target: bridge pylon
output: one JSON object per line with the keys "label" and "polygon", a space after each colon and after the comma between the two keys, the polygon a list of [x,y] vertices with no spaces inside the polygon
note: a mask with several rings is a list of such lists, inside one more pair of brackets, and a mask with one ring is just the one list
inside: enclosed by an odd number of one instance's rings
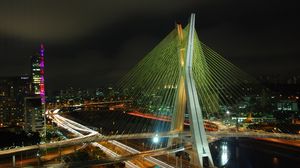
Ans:
{"label": "bridge pylon", "polygon": [[[196,88],[192,70],[194,51],[195,25],[195,14],[191,14],[190,21],[186,38],[184,38],[185,35],[182,29],[181,25],[177,25],[178,35],[179,38],[178,51],[180,59],[180,75],[178,83],[177,88],[176,102],[174,108],[174,114],[172,117],[171,127],[171,131],[183,131],[184,121],[185,117],[185,113],[189,114],[190,127],[192,135],[192,141],[193,151],[191,152],[193,160],[193,162],[201,168],[208,167],[214,167],[214,165],[208,143],[206,133],[204,128],[204,124],[202,112]],[[170,139],[168,144],[178,143],[179,139]],[[187,38],[187,41],[183,40]]]}

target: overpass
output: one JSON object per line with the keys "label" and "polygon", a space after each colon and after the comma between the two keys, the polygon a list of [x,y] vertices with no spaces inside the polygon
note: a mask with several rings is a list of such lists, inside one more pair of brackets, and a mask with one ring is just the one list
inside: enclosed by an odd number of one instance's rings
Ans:
{"label": "overpass", "polygon": [[[54,114],[49,113],[49,115],[57,125],[76,135],[80,135],[80,137],[75,137],[75,138],[58,141],[54,142],[28,146],[13,148],[14,149],[2,150],[0,151],[0,155],[10,155],[16,153],[32,150],[54,148],[70,146],[86,143],[117,140],[136,139],[151,139],[156,135],[162,138],[172,138],[187,137],[191,137],[191,132],[187,131],[180,132],[176,131],[163,132],[157,133],[141,133],[131,134],[113,135],[105,136],[81,124],[61,116],[58,113]],[[223,130],[221,131],[215,131],[207,132],[208,138],[213,141],[217,138],[239,137],[258,138],[273,138],[291,140],[300,140],[300,136],[296,134],[278,133],[274,133],[259,131],[253,131],[249,130],[240,132],[234,132],[227,130]],[[58,109],[52,111],[58,112]],[[81,133],[79,133],[84,131],[85,135]]]}

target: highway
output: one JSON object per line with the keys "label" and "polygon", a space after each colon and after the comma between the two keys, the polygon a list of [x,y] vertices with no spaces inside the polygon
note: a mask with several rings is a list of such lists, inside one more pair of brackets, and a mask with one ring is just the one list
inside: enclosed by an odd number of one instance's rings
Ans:
{"label": "highway", "polygon": [[[61,116],[58,113],[59,109],[48,111],[48,117],[59,126],[65,129],[78,137],[70,139],[55,142],[21,147],[5,150],[0,151],[0,155],[9,155],[20,152],[31,150],[51,148],[56,148],[60,147],[71,146],[84,143],[88,143],[93,142],[92,145],[100,148],[107,154],[113,158],[120,158],[121,156],[104,146],[95,142],[107,141],[112,144],[122,149],[127,151],[131,154],[139,154],[139,151],[121,143],[115,140],[134,139],[139,139],[152,138],[158,133],[148,133],[128,134],[118,135],[104,136],[93,130],[89,128],[71,120]],[[264,138],[272,138],[290,140],[300,140],[300,136],[295,134],[274,133],[270,133],[261,131],[250,131],[248,130],[240,132],[236,132],[230,131],[226,128],[222,128],[221,131],[217,131],[207,132],[208,137],[213,141],[219,138],[226,137],[241,137]],[[191,136],[190,132],[165,132],[157,134],[161,137],[187,137]],[[161,167],[172,167],[152,157],[148,157],[144,160],[146,160],[154,164],[161,165]],[[128,161],[126,164],[130,167],[135,167],[134,164]]]}
{"label": "highway", "polygon": [[[63,117],[59,115],[57,110],[54,110],[52,114],[50,116],[55,123],[59,126],[80,137],[88,136],[92,135],[96,135],[100,137],[104,137],[104,136],[93,130],[89,128],[78,123]],[[141,152],[115,140],[109,140],[108,142],[122,149],[127,151],[132,154],[140,154]],[[120,158],[120,155],[104,146],[98,143],[96,143],[97,141],[91,144],[94,145],[92,146],[98,147],[102,150],[107,154],[113,158]],[[157,165],[163,168],[171,168],[173,167],[156,159],[150,156],[151,157],[146,157],[145,160],[152,163],[152,164]],[[129,161],[125,161],[126,166],[129,167],[138,167],[133,162]],[[84,135],[78,131],[80,131],[88,133],[90,134]],[[103,138],[101,138],[102,140],[103,142]]]}
{"label": "highway", "polygon": [[[15,153],[31,150],[40,149],[54,148],[58,147],[71,146],[84,143],[96,142],[112,140],[136,139],[153,138],[156,134],[160,137],[174,137],[187,136],[191,136],[190,132],[184,132],[180,133],[176,132],[164,132],[163,133],[148,133],[126,134],[120,135],[102,136],[98,135],[100,134],[93,133],[78,137],[70,139],[49,143],[34,145],[21,147],[5,150],[0,150],[0,155],[9,155]],[[209,138],[235,137],[239,137],[262,138],[273,138],[291,140],[300,140],[300,135],[293,134],[275,133],[262,132],[248,131],[240,132],[220,131],[215,132],[206,132]],[[75,130],[66,127],[67,130],[73,133],[78,135],[79,132]]]}
{"label": "highway", "polygon": [[[73,121],[63,117],[57,114],[58,111],[49,117],[52,117],[53,121],[59,126],[76,135],[80,137],[83,137],[91,135],[96,135],[101,136],[99,133],[87,127]],[[92,145],[99,148],[105,153],[109,156],[113,158],[119,157],[121,155],[119,155],[113,151],[102,145],[96,142],[93,142]],[[133,163],[130,161],[125,161],[126,166],[132,168],[136,168],[139,166],[137,166]],[[88,135],[84,135],[78,131],[89,133]]]}
{"label": "highway", "polygon": [[[49,161],[51,161],[56,158],[76,152],[79,149],[83,147],[81,146],[71,146],[73,147],[69,147],[58,150],[53,151],[49,152],[48,150],[47,155],[45,155],[40,157],[40,162]],[[29,156],[25,153],[24,152],[21,156],[20,154],[16,156],[16,166],[19,167],[29,166],[38,165],[38,158],[36,157],[36,153],[34,154],[30,154],[33,156]],[[7,157],[7,161],[3,161],[0,163],[0,167],[12,167],[12,161],[10,156],[8,159]]]}

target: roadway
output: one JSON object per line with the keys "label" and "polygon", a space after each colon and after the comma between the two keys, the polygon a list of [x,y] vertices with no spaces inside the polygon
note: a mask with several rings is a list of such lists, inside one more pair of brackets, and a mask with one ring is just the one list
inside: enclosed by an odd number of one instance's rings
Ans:
{"label": "roadway", "polygon": [[[60,126],[74,134],[81,137],[87,136],[91,134],[95,134],[101,137],[105,137],[104,136],[93,130],[87,127],[68,119],[61,116],[57,114],[58,112],[59,111],[54,111],[54,112],[51,116],[51,117],[56,124]],[[119,150],[121,149],[123,155],[126,151],[130,153],[131,154],[137,154],[141,153],[141,152],[117,141],[113,140],[106,141],[112,145],[117,146]],[[94,145],[92,146],[98,147],[106,153],[106,154],[115,159],[120,157],[120,154],[118,154],[114,151],[101,144],[95,142],[91,144]],[[148,164],[144,167],[151,164],[147,163],[148,162],[149,162],[155,165],[159,165],[161,167],[169,168],[173,167],[156,159],[150,156],[151,157],[144,158],[147,162],[143,161],[144,162]],[[143,163],[139,161],[135,161],[135,163],[134,163],[130,161],[125,161],[126,166],[131,167],[140,167],[136,165]],[[84,135],[78,131],[89,133],[88,135]]]}
{"label": "roadway", "polygon": [[[128,151],[133,155],[140,152],[123,144],[118,144],[116,140],[132,139],[139,139],[152,138],[158,133],[146,133],[130,134],[118,135],[104,136],[93,130],[87,127],[68,119],[58,115],[58,109],[56,110],[52,110],[48,117],[54,121],[57,125],[67,130],[77,136],[76,138],[69,139],[51,143],[41,144],[22,147],[6,150],[0,151],[0,155],[9,155],[20,152],[31,150],[41,149],[62,147],[67,146],[71,146],[84,143],[97,142],[108,141],[111,143],[115,143],[115,145]],[[208,137],[214,137],[218,138],[227,137],[243,137],[266,138],[271,138],[293,140],[300,140],[300,136],[298,135],[287,134],[279,133],[274,133],[251,131],[235,132],[229,131],[224,128],[222,131],[207,132]],[[189,132],[165,132],[157,134],[161,137],[186,137],[191,136]],[[111,156],[116,158],[120,156],[106,147],[97,143],[92,144],[99,147]],[[148,162],[155,162],[161,164],[157,159],[151,158],[147,158],[151,161]]]}
{"label": "roadway", "polygon": [[[5,150],[0,150],[0,156],[5,155],[10,155],[16,153],[32,150],[39,149],[55,148],[59,147],[70,146],[76,145],[84,143],[96,142],[113,140],[136,139],[142,139],[153,138],[156,134],[160,137],[179,137],[184,136],[186,137],[191,136],[190,132],[184,132],[180,133],[176,132],[165,132],[161,133],[148,133],[126,134],[120,135],[102,136],[98,135],[100,134],[94,133],[88,134],[83,136],[79,136],[75,138],[60,141],[49,143],[34,145],[21,147]],[[254,131],[240,132],[220,131],[215,132],[207,132],[208,137],[211,138],[216,137],[214,138],[231,137],[239,137],[262,138],[273,138],[291,140],[300,140],[300,136],[298,135],[279,133],[258,132]],[[77,133],[77,131],[70,129],[66,127],[66,129],[72,133]]]}
{"label": "roadway", "polygon": [[[59,150],[52,151],[48,151],[46,155],[40,157],[38,161],[38,157],[36,155],[37,151],[33,153],[29,156],[25,153],[21,153],[21,154],[15,156],[16,158],[16,163],[15,161],[16,167],[36,166],[40,165],[39,164],[39,162],[43,162],[52,161],[57,158],[60,158],[65,155],[68,155],[75,152],[79,149],[83,147],[81,146],[73,146],[71,147],[63,148]],[[9,157],[3,161],[0,163],[0,167],[13,167],[12,163],[12,159],[13,158]]]}

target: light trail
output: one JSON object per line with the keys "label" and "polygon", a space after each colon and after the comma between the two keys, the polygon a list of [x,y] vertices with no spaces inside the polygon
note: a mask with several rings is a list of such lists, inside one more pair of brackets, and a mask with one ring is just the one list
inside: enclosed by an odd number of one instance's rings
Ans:
{"label": "light trail", "polygon": [[[57,121],[64,120],[65,120],[68,126],[63,128],[68,130],[77,129],[87,132],[95,133],[96,132],[92,130],[87,127],[73,121],[60,116],[56,114],[54,118],[54,119],[57,118],[61,119]],[[139,151],[133,148],[123,144],[117,141],[113,140],[109,140],[108,142],[125,150],[133,154],[138,154],[142,155],[142,152]],[[173,168],[173,167],[157,159],[150,156],[151,157],[145,157],[145,160],[165,168]],[[106,153],[114,157],[119,157],[121,156],[117,154],[105,147],[104,146],[94,142],[92,145],[98,147]],[[78,125],[83,128],[79,128],[73,125],[68,124],[68,122],[72,122],[74,124]],[[134,165],[132,162],[128,163],[124,162],[127,164],[132,167],[132,163]],[[79,133],[79,135],[80,135],[82,136],[83,135]],[[60,122],[59,122],[60,124],[62,123]],[[63,126],[65,126],[64,123]],[[71,131],[74,132],[74,131],[75,130]],[[72,127],[71,129],[69,128]],[[81,129],[84,128],[86,129]],[[99,135],[101,135],[100,133]],[[71,127],[68,127],[69,126]],[[78,133],[77,134],[78,136]]]}
{"label": "light trail", "polygon": [[[171,117],[167,116],[156,116],[152,114],[147,114],[136,111],[132,111],[134,112],[128,112],[127,114],[134,116],[139,117],[155,120],[163,121],[167,122],[171,122]],[[212,122],[208,120],[204,120],[204,126],[206,131],[217,131],[219,127],[224,129],[225,126],[220,124],[221,123],[213,122]],[[187,126],[189,126],[190,125],[189,121],[185,121],[183,124]]]}
{"label": "light trail", "polygon": [[[117,141],[113,140],[109,141],[109,142],[126,150],[133,154],[141,154],[143,153],[133,148],[123,144]],[[161,166],[161,167],[168,168],[173,168],[173,167],[157,159],[150,156],[151,157],[145,157],[145,161],[146,160],[150,162],[154,163]]]}
{"label": "light trail", "polygon": [[[55,142],[36,145],[33,145],[21,147],[5,150],[1,150],[0,152],[0,156],[13,154],[16,153],[32,150],[40,149],[55,148],[59,147],[70,146],[85,143],[105,141],[113,140],[136,139],[143,139],[152,138],[158,133],[141,133],[137,134],[128,134],[120,135],[104,136],[100,136],[96,134],[90,134],[83,137],[78,137],[70,139]],[[219,138],[228,137],[237,137],[260,138],[273,138],[291,140],[300,140],[300,135],[293,135],[281,133],[277,133],[257,132],[251,131],[253,132],[236,132],[220,131],[218,132],[207,132],[207,135],[213,137]],[[190,136],[192,135],[188,132],[179,133],[173,132],[166,132],[157,134],[161,137],[169,137]],[[74,134],[78,134],[78,131],[76,131],[69,129],[70,132],[71,130]]]}
{"label": "light trail", "polygon": [[[88,128],[80,124],[73,121],[60,116],[58,114],[54,114],[56,115],[53,115],[54,122],[58,124],[58,125],[80,137],[83,137],[87,135],[84,135],[75,130],[75,129],[80,130],[86,132],[88,132],[93,135],[95,134],[97,135],[101,135],[95,131]],[[92,145],[99,148],[105,153],[113,158],[119,157],[121,156],[111,150],[100,144],[95,142],[93,142]],[[134,164],[130,161],[125,161],[125,165],[126,163],[127,167],[134,168],[140,168]],[[71,121],[74,125],[70,124]],[[78,126],[75,126],[76,125]]]}
{"label": "light trail", "polygon": [[[128,112],[130,113],[126,113],[130,115],[144,118],[156,120],[168,122],[171,122],[171,118],[167,116],[160,116],[160,117],[149,114],[146,114],[138,112]],[[184,121],[184,125],[189,125],[189,123],[185,122]]]}
{"label": "light trail", "polygon": [[[78,136],[78,137],[70,139],[49,143],[21,147],[5,150],[0,150],[0,156],[6,155],[10,155],[16,153],[32,150],[40,149],[55,148],[60,147],[69,146],[86,143],[115,140],[134,139],[142,139],[151,138],[157,133],[150,133],[128,134],[121,135],[103,136],[87,127],[68,119],[62,117],[57,115],[56,118],[52,117],[53,121],[56,121],[58,125],[74,134]],[[295,135],[280,133],[269,133],[265,132],[245,131],[241,132],[219,131],[213,132],[207,132],[207,135],[211,137],[221,138],[224,137],[240,137],[263,138],[272,138],[292,140],[300,140],[300,135],[293,134]],[[181,136],[185,137],[187,136],[191,136],[190,132],[180,132],[182,133],[174,132],[167,132],[163,133],[159,133],[159,137],[177,137]],[[80,129],[86,131],[85,129],[89,130],[87,135],[82,136],[82,134],[74,129],[75,128]],[[127,150],[129,150],[133,153],[138,151],[132,148],[128,147],[127,146]],[[159,165],[164,165],[158,160],[153,160],[150,158],[151,161],[155,162]],[[71,123],[72,127],[70,129],[69,127]],[[162,167],[167,167],[166,165]],[[64,124],[68,123],[68,125]]]}
{"label": "light trail", "polygon": [[[104,136],[93,130],[74,121],[68,119],[61,116],[56,113],[57,114],[53,115],[54,122],[56,122],[62,126],[62,127],[71,132],[72,132],[76,131],[73,129],[81,130],[85,132],[89,132],[92,134],[97,134],[100,136]],[[108,142],[125,150],[133,154],[136,154],[141,152],[137,150],[130,147],[119,142],[114,140],[113,140],[108,141]],[[173,168],[173,167],[161,161],[150,156],[150,157],[145,158],[145,160],[160,166],[164,168]],[[92,145],[98,147],[111,156],[115,157],[119,157],[120,156],[102,145],[99,144],[94,142]],[[128,163],[129,161],[124,162],[129,165],[129,166],[133,164],[132,162]],[[84,134],[78,133],[80,134],[76,133],[76,135],[84,136],[82,135]]]}
{"label": "light trail", "polygon": [[[234,133],[226,131],[219,131],[217,132],[207,132],[207,135],[221,138],[224,137],[263,137],[267,138],[272,137],[283,138],[282,134],[267,133],[255,132],[234,132]],[[106,139],[110,143],[123,149],[133,154],[140,154],[141,152],[137,150],[119,142],[115,140],[108,140],[111,139],[119,139],[117,138],[124,139],[132,139],[130,138],[137,139],[139,135],[140,136],[144,138],[152,138],[154,134],[154,133],[147,134],[143,134],[123,135],[115,135],[115,137],[112,136],[106,137],[98,133],[97,134],[101,136],[102,140]],[[60,119],[68,123],[73,123],[68,125],[75,129],[79,129],[85,131],[93,133],[97,133],[93,130],[76,122],[63,117],[56,114],[55,116]],[[154,158],[150,156],[151,157],[145,157],[145,160],[161,166],[162,167],[170,168],[171,166]],[[179,133],[173,132],[169,132],[164,136],[168,137],[173,136],[180,136]],[[285,135],[286,137],[291,138],[300,138],[300,136],[290,135]],[[187,133],[181,133],[181,136],[190,136],[190,133],[186,132]]]}

